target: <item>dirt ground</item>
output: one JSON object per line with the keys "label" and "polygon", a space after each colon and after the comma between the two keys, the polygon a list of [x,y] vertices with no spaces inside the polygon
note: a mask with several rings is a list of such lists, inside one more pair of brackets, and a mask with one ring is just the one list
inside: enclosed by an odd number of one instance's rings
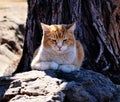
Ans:
{"label": "dirt ground", "polygon": [[18,64],[22,54],[22,51],[24,39],[25,28],[27,13],[27,4],[26,0],[0,0],[0,76],[3,76],[7,69],[7,74],[10,73],[8,74],[13,73],[10,71],[14,71],[17,65]]}

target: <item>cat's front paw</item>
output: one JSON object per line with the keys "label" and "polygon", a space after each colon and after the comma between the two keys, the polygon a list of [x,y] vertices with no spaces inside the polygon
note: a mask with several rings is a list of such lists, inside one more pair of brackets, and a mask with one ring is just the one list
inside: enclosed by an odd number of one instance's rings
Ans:
{"label": "cat's front paw", "polygon": [[69,73],[76,70],[79,70],[76,66],[72,65],[60,65],[59,67],[59,71],[60,70],[66,73]]}
{"label": "cat's front paw", "polygon": [[51,62],[51,66],[50,64],[51,69],[56,70],[58,69],[58,64],[54,62]]}

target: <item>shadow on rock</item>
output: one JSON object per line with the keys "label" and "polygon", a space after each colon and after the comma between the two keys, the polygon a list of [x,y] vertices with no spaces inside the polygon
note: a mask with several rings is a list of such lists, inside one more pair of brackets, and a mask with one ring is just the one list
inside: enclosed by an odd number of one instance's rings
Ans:
{"label": "shadow on rock", "polygon": [[[2,89],[6,89],[6,91],[3,91],[0,96],[2,100],[6,100],[10,102],[21,102],[25,100],[25,101],[36,102],[120,102],[120,89],[109,80],[102,75],[98,73],[88,70],[83,70],[75,72],[69,73],[64,73],[59,71],[47,70],[45,71],[32,71],[15,74],[15,75],[8,78],[9,77],[2,77],[2,81],[0,87],[2,91]],[[3,81],[7,82],[6,83],[6,85],[9,85],[9,88],[4,86]],[[11,83],[7,83],[11,80],[12,80]],[[1,77],[0,80],[1,81]]]}

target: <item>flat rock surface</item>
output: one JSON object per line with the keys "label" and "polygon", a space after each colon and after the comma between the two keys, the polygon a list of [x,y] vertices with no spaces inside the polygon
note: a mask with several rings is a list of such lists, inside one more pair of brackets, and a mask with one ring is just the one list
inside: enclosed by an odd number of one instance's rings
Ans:
{"label": "flat rock surface", "polygon": [[21,73],[19,73],[13,76],[1,77],[0,80],[0,101],[3,101],[8,102],[6,101],[13,102],[38,102],[120,102],[120,88],[113,84],[110,80],[106,78],[102,75],[92,71],[88,70],[82,70],[78,72],[73,72],[68,74],[66,73],[59,72],[59,71],[48,70],[46,71],[32,71]]}

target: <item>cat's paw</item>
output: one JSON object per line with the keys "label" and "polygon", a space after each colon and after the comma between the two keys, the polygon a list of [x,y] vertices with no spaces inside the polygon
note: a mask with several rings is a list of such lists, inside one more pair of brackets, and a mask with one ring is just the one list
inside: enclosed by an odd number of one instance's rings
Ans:
{"label": "cat's paw", "polygon": [[54,62],[51,62],[51,66],[50,64],[51,69],[56,70],[58,69],[58,64]]}
{"label": "cat's paw", "polygon": [[69,73],[76,70],[80,70],[77,68],[75,67],[77,66],[71,65],[60,65],[59,67],[59,71],[60,70],[66,73]]}

